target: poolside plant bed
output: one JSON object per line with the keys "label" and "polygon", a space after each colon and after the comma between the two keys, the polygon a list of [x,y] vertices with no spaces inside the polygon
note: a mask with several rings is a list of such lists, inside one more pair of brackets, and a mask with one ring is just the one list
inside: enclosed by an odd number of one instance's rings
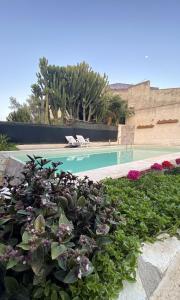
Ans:
{"label": "poolside plant bed", "polygon": [[28,300],[32,299],[49,300],[108,300],[117,298],[124,280],[135,280],[135,271],[141,243],[148,240],[153,242],[161,232],[167,232],[175,235],[180,225],[180,166],[180,159],[176,160],[176,167],[167,161],[162,164],[154,164],[151,169],[142,173],[135,170],[129,172],[128,177],[115,180],[108,179],[100,183],[95,183],[87,178],[79,179],[72,174],[63,172],[55,175],[59,163],[52,163],[51,168],[46,168],[47,160],[36,157],[29,157],[29,161],[24,168],[24,179],[15,182],[12,178],[6,179],[6,186],[1,189],[0,206],[0,299]]}

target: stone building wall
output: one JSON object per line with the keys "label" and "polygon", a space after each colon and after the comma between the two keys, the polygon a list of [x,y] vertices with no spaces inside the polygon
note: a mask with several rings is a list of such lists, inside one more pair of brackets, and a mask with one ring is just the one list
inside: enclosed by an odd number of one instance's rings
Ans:
{"label": "stone building wall", "polygon": [[[146,81],[136,85],[132,86],[125,90],[115,90],[112,92],[119,94],[123,99],[128,101],[128,107],[134,107],[135,114],[127,120],[127,125],[134,126],[135,130],[134,135],[134,144],[169,144],[180,145],[180,88],[161,89],[155,88],[150,87],[150,81]],[[158,124],[159,121],[164,124]]]}

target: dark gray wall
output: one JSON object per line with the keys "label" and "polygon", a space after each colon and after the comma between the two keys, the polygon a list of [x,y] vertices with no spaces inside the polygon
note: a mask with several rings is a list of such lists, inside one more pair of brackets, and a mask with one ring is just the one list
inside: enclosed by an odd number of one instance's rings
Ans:
{"label": "dark gray wall", "polygon": [[59,126],[32,124],[24,123],[4,122],[0,122],[0,134],[4,134],[8,136],[11,140],[11,142],[18,144],[25,144],[48,143],[66,143],[65,136],[70,135],[74,136],[77,134],[83,135],[86,139],[88,137],[92,141],[117,141],[117,127],[104,125],[105,124],[74,124],[70,126],[62,126],[64,125]]}

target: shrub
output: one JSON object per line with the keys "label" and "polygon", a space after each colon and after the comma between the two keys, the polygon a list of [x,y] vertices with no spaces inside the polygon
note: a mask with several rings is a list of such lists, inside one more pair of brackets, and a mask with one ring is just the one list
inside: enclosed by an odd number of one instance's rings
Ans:
{"label": "shrub", "polygon": [[175,160],[177,165],[179,165],[180,163],[180,158],[178,158]]}
{"label": "shrub", "polygon": [[162,165],[158,163],[154,163],[151,167],[151,171],[152,170],[160,171],[164,169],[163,168]]}
{"label": "shrub", "polygon": [[[64,293],[64,288],[82,278],[90,275],[94,271],[93,260],[94,255],[103,249],[104,245],[111,242],[110,235],[116,228],[116,224],[119,219],[115,204],[111,204],[107,201],[102,184],[98,183],[94,183],[86,177],[82,180],[71,174],[63,172],[56,174],[57,167],[60,163],[52,163],[51,167],[45,169],[45,165],[50,161],[37,157],[29,157],[30,161],[27,163],[23,172],[24,178],[18,185],[14,186],[12,184],[11,178],[7,179],[6,188],[1,189],[0,212],[0,247],[1,277],[1,281],[4,287],[6,296],[10,296],[15,292],[14,299],[20,299],[20,297],[28,297],[32,293],[31,297],[45,299],[44,290],[50,280],[49,285],[54,287],[46,291],[47,299],[52,298],[53,293],[57,293],[57,297]],[[16,289],[12,291],[12,286],[16,286]]]}
{"label": "shrub", "polygon": [[131,180],[138,180],[140,177],[141,173],[139,171],[135,170],[130,170],[127,176],[128,179]]}
{"label": "shrub", "polygon": [[163,161],[162,164],[163,169],[172,169],[174,167],[172,163],[168,161]]}
{"label": "shrub", "polygon": [[11,142],[10,144],[10,140],[6,135],[0,134],[0,151],[16,150],[15,144],[14,146]]}

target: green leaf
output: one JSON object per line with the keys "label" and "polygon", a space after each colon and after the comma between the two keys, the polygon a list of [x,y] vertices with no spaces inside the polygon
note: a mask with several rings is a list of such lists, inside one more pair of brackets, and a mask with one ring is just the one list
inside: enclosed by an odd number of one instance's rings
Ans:
{"label": "green leaf", "polygon": [[23,272],[29,269],[30,268],[29,265],[20,263],[17,264],[17,265],[13,267],[13,270],[17,272]]}
{"label": "green leaf", "polygon": [[6,245],[2,244],[0,244],[0,255],[3,255],[6,251]]}
{"label": "green leaf", "polygon": [[[67,241],[68,242],[64,242],[65,246],[68,248],[72,248],[76,246],[75,243]],[[70,239],[72,238],[71,236]],[[66,240],[67,240],[67,239],[66,238]]]}
{"label": "green leaf", "polygon": [[65,271],[67,270],[67,265],[66,260],[61,257],[58,259],[58,263],[59,267]]}
{"label": "green leaf", "polygon": [[64,279],[67,274],[67,272],[63,270],[58,270],[60,271],[56,271],[54,274],[55,278],[58,280],[63,282]]}
{"label": "green leaf", "polygon": [[44,264],[44,248],[41,246],[39,246],[32,254],[31,265],[33,272],[38,276]]}
{"label": "green leaf", "polygon": [[58,199],[60,202],[60,206],[65,210],[68,206],[68,202],[67,198],[63,196],[59,196]]}
{"label": "green leaf", "polygon": [[24,250],[30,250],[31,246],[29,244],[21,243],[16,246]]}
{"label": "green leaf", "polygon": [[22,236],[22,239],[23,243],[27,244],[32,237],[32,235],[26,231],[25,230]]}
{"label": "green leaf", "polygon": [[6,223],[10,220],[12,219],[10,218],[6,218],[8,219],[1,219],[0,222],[0,226]]}
{"label": "green leaf", "polygon": [[6,276],[4,280],[5,284],[5,287],[8,293],[8,294],[12,295],[16,294],[19,288],[18,282],[17,281],[14,277]]}
{"label": "green leaf", "polygon": [[25,215],[29,215],[29,212],[28,212],[24,210],[18,210],[17,213],[20,214]]}
{"label": "green leaf", "polygon": [[49,296],[50,292],[50,286],[46,284],[44,291],[44,294],[47,298]]}
{"label": "green leaf", "polygon": [[55,290],[53,290],[51,294],[51,300],[58,300],[58,298],[57,291]]}
{"label": "green leaf", "polygon": [[77,205],[81,207],[84,207],[86,203],[86,198],[84,196],[80,196],[77,201]]}
{"label": "green leaf", "polygon": [[10,269],[17,265],[18,261],[14,259],[9,259],[9,260],[6,266],[6,269]]}
{"label": "green leaf", "polygon": [[101,246],[112,243],[112,241],[109,237],[105,236],[100,236],[102,237],[98,237],[96,240],[97,244],[100,246]]}
{"label": "green leaf", "polygon": [[71,299],[67,293],[63,291],[59,291],[61,292],[59,293],[61,297],[61,300],[71,300]]}
{"label": "green leaf", "polygon": [[67,249],[64,245],[61,245],[57,242],[53,242],[51,245],[51,255],[52,259],[56,259],[60,254],[64,253]]}
{"label": "green leaf", "polygon": [[40,233],[46,232],[45,231],[45,220],[43,216],[41,215],[39,215],[36,219],[34,223],[35,230]]}
{"label": "green leaf", "polygon": [[59,219],[59,226],[61,224],[65,224],[69,225],[72,224],[66,217],[64,213],[61,213],[61,215]]}
{"label": "green leaf", "polygon": [[40,288],[36,288],[38,289],[34,292],[33,297],[36,299],[38,299],[42,297],[43,295],[43,288],[39,287]]}
{"label": "green leaf", "polygon": [[77,267],[75,267],[71,270],[70,271],[66,276],[63,281],[65,283],[70,284],[76,282],[78,280],[77,275]]}

